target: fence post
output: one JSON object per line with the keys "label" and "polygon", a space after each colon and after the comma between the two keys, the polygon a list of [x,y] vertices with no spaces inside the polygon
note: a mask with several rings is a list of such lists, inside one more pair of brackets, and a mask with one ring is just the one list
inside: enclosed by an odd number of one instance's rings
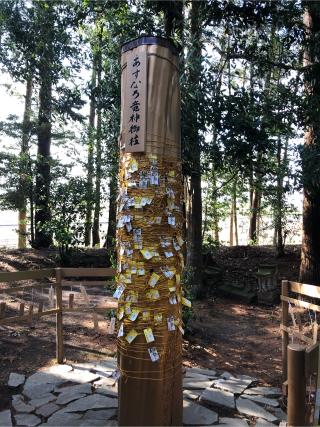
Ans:
{"label": "fence post", "polygon": [[56,314],[56,355],[57,363],[62,364],[64,358],[63,337],[63,330],[62,307],[62,288],[61,284],[62,280],[62,268],[55,268],[56,276],[56,308],[58,311]]}
{"label": "fence post", "polygon": [[[289,335],[287,331],[283,330],[282,331],[282,371],[283,381],[284,383],[287,379],[287,349],[289,341]],[[286,301],[282,301],[281,304],[281,322],[283,326],[288,326],[288,302]],[[288,283],[287,279],[282,281],[281,291],[281,295],[287,297],[288,295]]]}
{"label": "fence post", "polygon": [[288,405],[288,426],[305,426],[306,402],[305,396],[306,394],[305,361],[305,347],[299,344],[290,344],[287,349],[288,349]]}

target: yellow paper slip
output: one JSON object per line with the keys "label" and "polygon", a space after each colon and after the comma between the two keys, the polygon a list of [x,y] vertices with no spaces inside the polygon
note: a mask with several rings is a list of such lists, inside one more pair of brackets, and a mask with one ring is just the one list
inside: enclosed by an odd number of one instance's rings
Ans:
{"label": "yellow paper slip", "polygon": [[125,338],[126,340],[129,344],[133,342],[133,341],[138,335],[137,331],[134,329],[132,329],[126,336]]}
{"label": "yellow paper slip", "polygon": [[182,304],[188,307],[191,307],[192,303],[191,305],[191,301],[184,297],[182,297],[181,300]]}
{"label": "yellow paper slip", "polygon": [[148,282],[149,286],[154,287],[157,283],[159,281],[160,277],[159,275],[153,272]]}
{"label": "yellow paper slip", "polygon": [[140,251],[144,258],[148,260],[152,258],[153,257],[153,253],[150,250],[146,249],[144,250],[142,250]]}
{"label": "yellow paper slip", "polygon": [[140,312],[140,310],[138,309],[133,309],[131,312],[131,313],[128,318],[130,319],[128,320],[134,321],[136,320]]}
{"label": "yellow paper slip", "polygon": [[118,320],[121,320],[123,318],[124,314],[124,309],[122,306],[120,309],[119,307],[118,314]]}
{"label": "yellow paper slip", "polygon": [[162,322],[162,314],[160,313],[155,313],[154,316],[154,321],[156,325],[161,324]]}
{"label": "yellow paper slip", "polygon": [[160,298],[160,294],[159,294],[158,290],[154,289],[152,289],[146,293],[147,297],[152,300],[156,300]]}
{"label": "yellow paper slip", "polygon": [[144,321],[146,321],[150,320],[150,312],[148,311],[143,311],[142,313],[142,317]]}
{"label": "yellow paper slip", "polygon": [[148,344],[149,343],[155,341],[155,339],[151,328],[147,328],[143,330],[145,331],[144,332],[145,338]]}

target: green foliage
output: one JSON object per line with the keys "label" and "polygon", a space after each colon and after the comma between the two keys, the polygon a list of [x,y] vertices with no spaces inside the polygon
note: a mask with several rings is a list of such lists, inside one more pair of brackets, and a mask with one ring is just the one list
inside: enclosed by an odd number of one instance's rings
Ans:
{"label": "green foliage", "polygon": [[45,231],[53,235],[54,240],[58,247],[61,261],[65,266],[69,262],[72,249],[80,246],[83,242],[83,237],[84,229],[83,224],[85,212],[84,194],[85,182],[79,178],[68,177],[68,180],[60,181],[54,186],[51,197],[51,206],[52,218],[46,224]]}
{"label": "green foliage", "polygon": [[[184,296],[192,302],[196,299],[197,295],[196,296],[194,285],[193,287],[194,271],[190,268],[184,268],[181,280],[182,285],[183,283],[184,292]],[[182,319],[184,326],[186,336],[191,332],[190,327],[190,322],[194,317],[194,311],[192,307],[183,306],[182,311]]]}

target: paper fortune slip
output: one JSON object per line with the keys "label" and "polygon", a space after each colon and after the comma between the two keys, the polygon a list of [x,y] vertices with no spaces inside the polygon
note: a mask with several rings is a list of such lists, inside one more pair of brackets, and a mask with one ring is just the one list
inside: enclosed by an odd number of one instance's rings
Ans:
{"label": "paper fortune slip", "polygon": [[122,322],[119,328],[117,336],[118,338],[123,336],[124,334],[124,326]]}
{"label": "paper fortune slip", "polygon": [[127,302],[125,305],[125,314],[129,315],[130,313],[131,315],[131,302]]}
{"label": "paper fortune slip", "polygon": [[174,256],[172,252],[171,251],[168,251],[164,252],[164,253],[166,257],[166,258],[170,258]]}
{"label": "paper fortune slip", "polygon": [[151,360],[153,361],[151,362],[155,362],[159,360],[160,358],[156,348],[154,347],[150,348],[148,348],[149,355]]}
{"label": "paper fortune slip", "polygon": [[181,248],[178,243],[174,238],[173,240],[173,244],[174,248],[176,251],[180,251],[181,249]]}
{"label": "paper fortune slip", "polygon": [[145,275],[145,271],[144,266],[139,265],[138,268],[137,272],[138,276],[142,276]]}
{"label": "paper fortune slip", "polygon": [[177,302],[176,295],[174,294],[170,296],[169,299],[169,303],[173,305],[177,304]]}
{"label": "paper fortune slip", "polygon": [[159,291],[155,289],[152,289],[146,293],[147,297],[152,300],[156,300],[160,298],[160,296]]}
{"label": "paper fortune slip", "polygon": [[180,246],[183,246],[184,242],[184,241],[180,235],[177,235],[176,237],[177,241]]}
{"label": "paper fortune slip", "polygon": [[191,305],[191,301],[184,297],[181,298],[181,303],[186,306],[189,307],[191,307],[192,303]]}
{"label": "paper fortune slip", "polygon": [[176,329],[175,326],[174,318],[175,317],[171,316],[167,318],[168,331],[174,331]]}
{"label": "paper fortune slip", "polygon": [[142,313],[142,317],[144,321],[146,321],[150,320],[150,312],[148,311],[143,311]]}
{"label": "paper fortune slip", "polygon": [[134,321],[136,320],[140,312],[140,310],[138,309],[133,309],[131,312],[131,313],[128,318],[130,319],[128,320]]}
{"label": "paper fortune slip", "polygon": [[182,335],[184,335],[184,330],[180,324],[178,327],[178,328]]}
{"label": "paper fortune slip", "polygon": [[121,320],[123,318],[124,314],[124,309],[122,306],[120,309],[119,307],[118,314],[118,320]]}
{"label": "paper fortune slip", "polygon": [[133,173],[137,171],[138,171],[138,163],[136,159],[132,158],[131,158],[128,170],[129,172]]}
{"label": "paper fortune slip", "polygon": [[119,284],[115,292],[114,291],[113,297],[119,299],[123,293],[125,289],[125,285],[121,284]]}
{"label": "paper fortune slip", "polygon": [[125,338],[128,343],[130,344],[138,335],[137,331],[134,329],[132,329],[126,336]]}
{"label": "paper fortune slip", "polygon": [[162,313],[155,313],[154,316],[154,321],[156,325],[161,324],[162,322]]}
{"label": "paper fortune slip", "polygon": [[142,250],[140,251],[144,258],[148,260],[152,258],[153,257],[153,253],[150,250],[146,249],[144,250]]}
{"label": "paper fortune slip", "polygon": [[154,287],[157,283],[159,281],[160,277],[159,275],[153,272],[148,282],[149,286]]}
{"label": "paper fortune slip", "polygon": [[175,269],[173,270],[165,270],[164,273],[165,277],[169,279],[172,279],[175,274],[176,270]]}
{"label": "paper fortune slip", "polygon": [[144,332],[145,338],[148,344],[149,343],[155,341],[155,339],[151,328],[147,328],[143,330],[145,331]]}
{"label": "paper fortune slip", "polygon": [[171,216],[169,216],[168,219],[168,224],[172,226],[175,226],[176,222],[175,221],[175,217]]}

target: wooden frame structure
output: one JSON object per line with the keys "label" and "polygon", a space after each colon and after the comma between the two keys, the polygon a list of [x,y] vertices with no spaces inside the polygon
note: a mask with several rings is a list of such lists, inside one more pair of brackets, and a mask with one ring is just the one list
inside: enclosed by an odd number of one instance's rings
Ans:
{"label": "wooden frame structure", "polygon": [[[99,277],[108,278],[115,276],[117,270],[110,268],[55,268],[29,271],[11,272],[0,272],[0,283],[5,283],[16,282],[24,280],[34,280],[55,278],[55,282],[50,284],[55,289],[56,303],[55,308],[43,310],[43,304],[39,303],[37,311],[36,311],[33,303],[29,303],[29,308],[27,313],[25,313],[25,303],[20,301],[19,315],[15,316],[5,317],[6,307],[6,302],[0,302],[0,326],[2,326],[25,321],[29,323],[44,316],[56,315],[56,355],[57,363],[63,363],[64,357],[63,330],[63,313],[92,312],[95,321],[95,316],[102,313],[108,309],[117,308],[117,303],[110,298],[108,303],[102,307],[96,307],[90,304],[86,307],[82,307],[78,308],[74,307],[74,294],[70,293],[69,296],[68,307],[63,307],[63,287],[78,284],[85,286],[102,286],[114,284],[114,282],[102,280],[98,281],[78,282],[71,281],[71,278],[78,278],[82,277],[89,278]],[[4,289],[0,289],[0,299],[2,294],[13,294],[20,291],[27,291],[36,288],[43,288],[49,285],[46,283],[37,283],[30,285],[22,285],[14,286]]]}
{"label": "wooden frame structure", "polygon": [[[320,313],[320,306],[311,302],[305,301],[301,298],[306,297],[320,300],[320,288],[317,286],[284,280],[282,281],[281,296],[282,311],[281,316],[282,350],[283,388],[283,394],[288,396],[288,424],[293,426],[300,425],[302,419],[306,421],[306,406],[303,397],[306,393],[306,378],[312,374],[317,374],[317,383],[316,398],[314,412],[314,425],[318,425],[320,410],[320,374],[319,370],[320,366],[320,358],[318,335],[318,325],[315,321],[312,326],[312,337],[304,335],[300,316],[297,312],[296,317],[290,311],[291,305]],[[296,338],[304,343],[303,345],[295,344],[289,344],[290,337]],[[292,297],[291,293],[298,294],[298,297]],[[289,326],[291,316],[293,327]]]}

